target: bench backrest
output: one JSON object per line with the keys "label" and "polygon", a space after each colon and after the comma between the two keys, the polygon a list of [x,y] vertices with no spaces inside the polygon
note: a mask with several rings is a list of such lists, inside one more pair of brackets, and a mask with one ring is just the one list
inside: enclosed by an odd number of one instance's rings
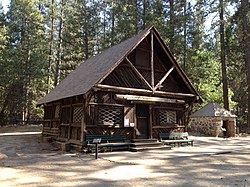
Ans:
{"label": "bench backrest", "polygon": [[160,139],[181,139],[185,138],[183,139],[188,139],[188,132],[173,132],[169,133],[159,133]]}
{"label": "bench backrest", "polygon": [[86,135],[86,140],[88,143],[92,143],[94,139],[101,138],[101,142],[121,142],[121,141],[123,142],[127,140],[126,135],[120,134],[108,135],[100,134],[97,134],[93,135]]}

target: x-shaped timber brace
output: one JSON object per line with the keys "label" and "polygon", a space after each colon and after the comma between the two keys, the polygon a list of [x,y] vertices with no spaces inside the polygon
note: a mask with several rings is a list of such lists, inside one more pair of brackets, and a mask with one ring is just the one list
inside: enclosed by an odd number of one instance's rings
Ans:
{"label": "x-shaped timber brace", "polygon": [[147,86],[151,89],[153,93],[159,88],[163,85],[162,84],[174,69],[176,67],[172,66],[168,71],[156,85],[155,87],[154,84],[154,60],[153,56],[154,58],[153,42],[154,42],[153,39],[153,33],[151,30],[151,54],[150,56],[151,60],[150,58],[151,64],[151,86],[148,82],[137,69],[127,57],[126,56],[126,60],[135,73],[136,73],[146,86]]}
{"label": "x-shaped timber brace", "polygon": [[[179,69],[175,67],[179,65],[175,65],[172,59],[172,57],[165,48],[165,47],[161,40],[153,30],[150,31],[151,39],[151,50],[150,54],[151,72],[151,85],[143,76],[133,64],[127,57],[124,57],[128,64],[137,75],[142,81],[149,89],[145,89],[118,87],[117,86],[105,85],[101,83],[120,63],[122,59],[110,70],[108,74],[107,74],[101,79],[99,81],[94,87],[95,92],[96,91],[100,89],[103,90],[112,91],[116,90],[117,91],[122,91],[120,92],[128,93],[133,92],[138,94],[147,93],[151,93],[164,96],[174,96],[180,98],[187,97],[192,98],[196,96],[193,94],[176,93],[159,91],[158,89],[162,87],[162,83],[166,80],[173,70],[176,69],[182,79],[186,84],[191,92],[193,90],[190,86],[188,81],[187,79],[186,81],[181,69]],[[154,81],[154,51],[153,46],[154,42],[154,36],[159,43],[160,45],[166,53],[169,59],[172,64],[172,66],[161,79],[155,86]],[[134,47],[131,51],[135,49],[136,47],[135,45]],[[145,36],[147,35],[146,33]]]}

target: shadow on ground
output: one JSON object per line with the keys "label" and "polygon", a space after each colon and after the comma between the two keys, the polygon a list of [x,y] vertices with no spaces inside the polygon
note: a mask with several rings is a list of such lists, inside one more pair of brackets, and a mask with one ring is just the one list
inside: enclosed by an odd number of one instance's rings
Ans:
{"label": "shadow on ground", "polygon": [[0,135],[0,186],[50,186],[54,187],[65,186],[88,186],[92,187],[97,186],[178,186],[250,186],[250,160],[249,139],[239,138],[225,140],[223,139],[194,137],[195,143],[195,147],[185,147],[175,148],[170,151],[151,151],[134,153],[130,152],[101,153],[98,160],[93,159],[95,155],[78,153],[67,153],[55,150],[50,144],[42,142],[40,134],[4,136]]}

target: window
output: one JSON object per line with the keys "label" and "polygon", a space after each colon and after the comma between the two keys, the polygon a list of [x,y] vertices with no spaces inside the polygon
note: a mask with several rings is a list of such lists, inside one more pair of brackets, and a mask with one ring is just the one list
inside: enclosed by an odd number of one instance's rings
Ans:
{"label": "window", "polygon": [[98,118],[98,123],[102,125],[122,125],[123,123],[123,109],[122,107],[118,107],[102,106],[103,107],[99,107]]}
{"label": "window", "polygon": [[171,124],[176,124],[177,121],[176,116],[176,111],[166,110],[160,110],[159,113],[159,121],[160,125]]}
{"label": "window", "polygon": [[83,107],[74,107],[73,114],[73,122],[79,123],[79,121],[80,123],[83,115]]}
{"label": "window", "polygon": [[55,110],[55,119],[59,119],[60,117],[60,105],[56,105]]}

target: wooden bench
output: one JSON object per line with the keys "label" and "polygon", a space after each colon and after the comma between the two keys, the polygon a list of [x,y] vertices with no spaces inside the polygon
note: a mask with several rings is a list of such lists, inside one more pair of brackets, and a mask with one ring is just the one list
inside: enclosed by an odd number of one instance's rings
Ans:
{"label": "wooden bench", "polygon": [[188,132],[172,132],[170,133],[161,133],[159,134],[160,138],[160,141],[164,143],[164,144],[168,144],[169,145],[174,144],[175,147],[176,143],[179,147],[180,146],[183,144],[194,146],[193,145],[194,140],[192,140],[188,139]]}
{"label": "wooden bench", "polygon": [[129,149],[130,147],[130,141],[129,143],[125,135],[120,134],[108,135],[100,134],[96,134],[94,135],[86,135],[86,137],[87,147],[88,147],[90,151],[94,148],[95,148],[95,144],[93,142],[94,139],[101,139],[101,141],[99,145],[98,143],[98,148],[100,148],[102,150],[107,149],[111,151],[112,151],[115,149]]}

